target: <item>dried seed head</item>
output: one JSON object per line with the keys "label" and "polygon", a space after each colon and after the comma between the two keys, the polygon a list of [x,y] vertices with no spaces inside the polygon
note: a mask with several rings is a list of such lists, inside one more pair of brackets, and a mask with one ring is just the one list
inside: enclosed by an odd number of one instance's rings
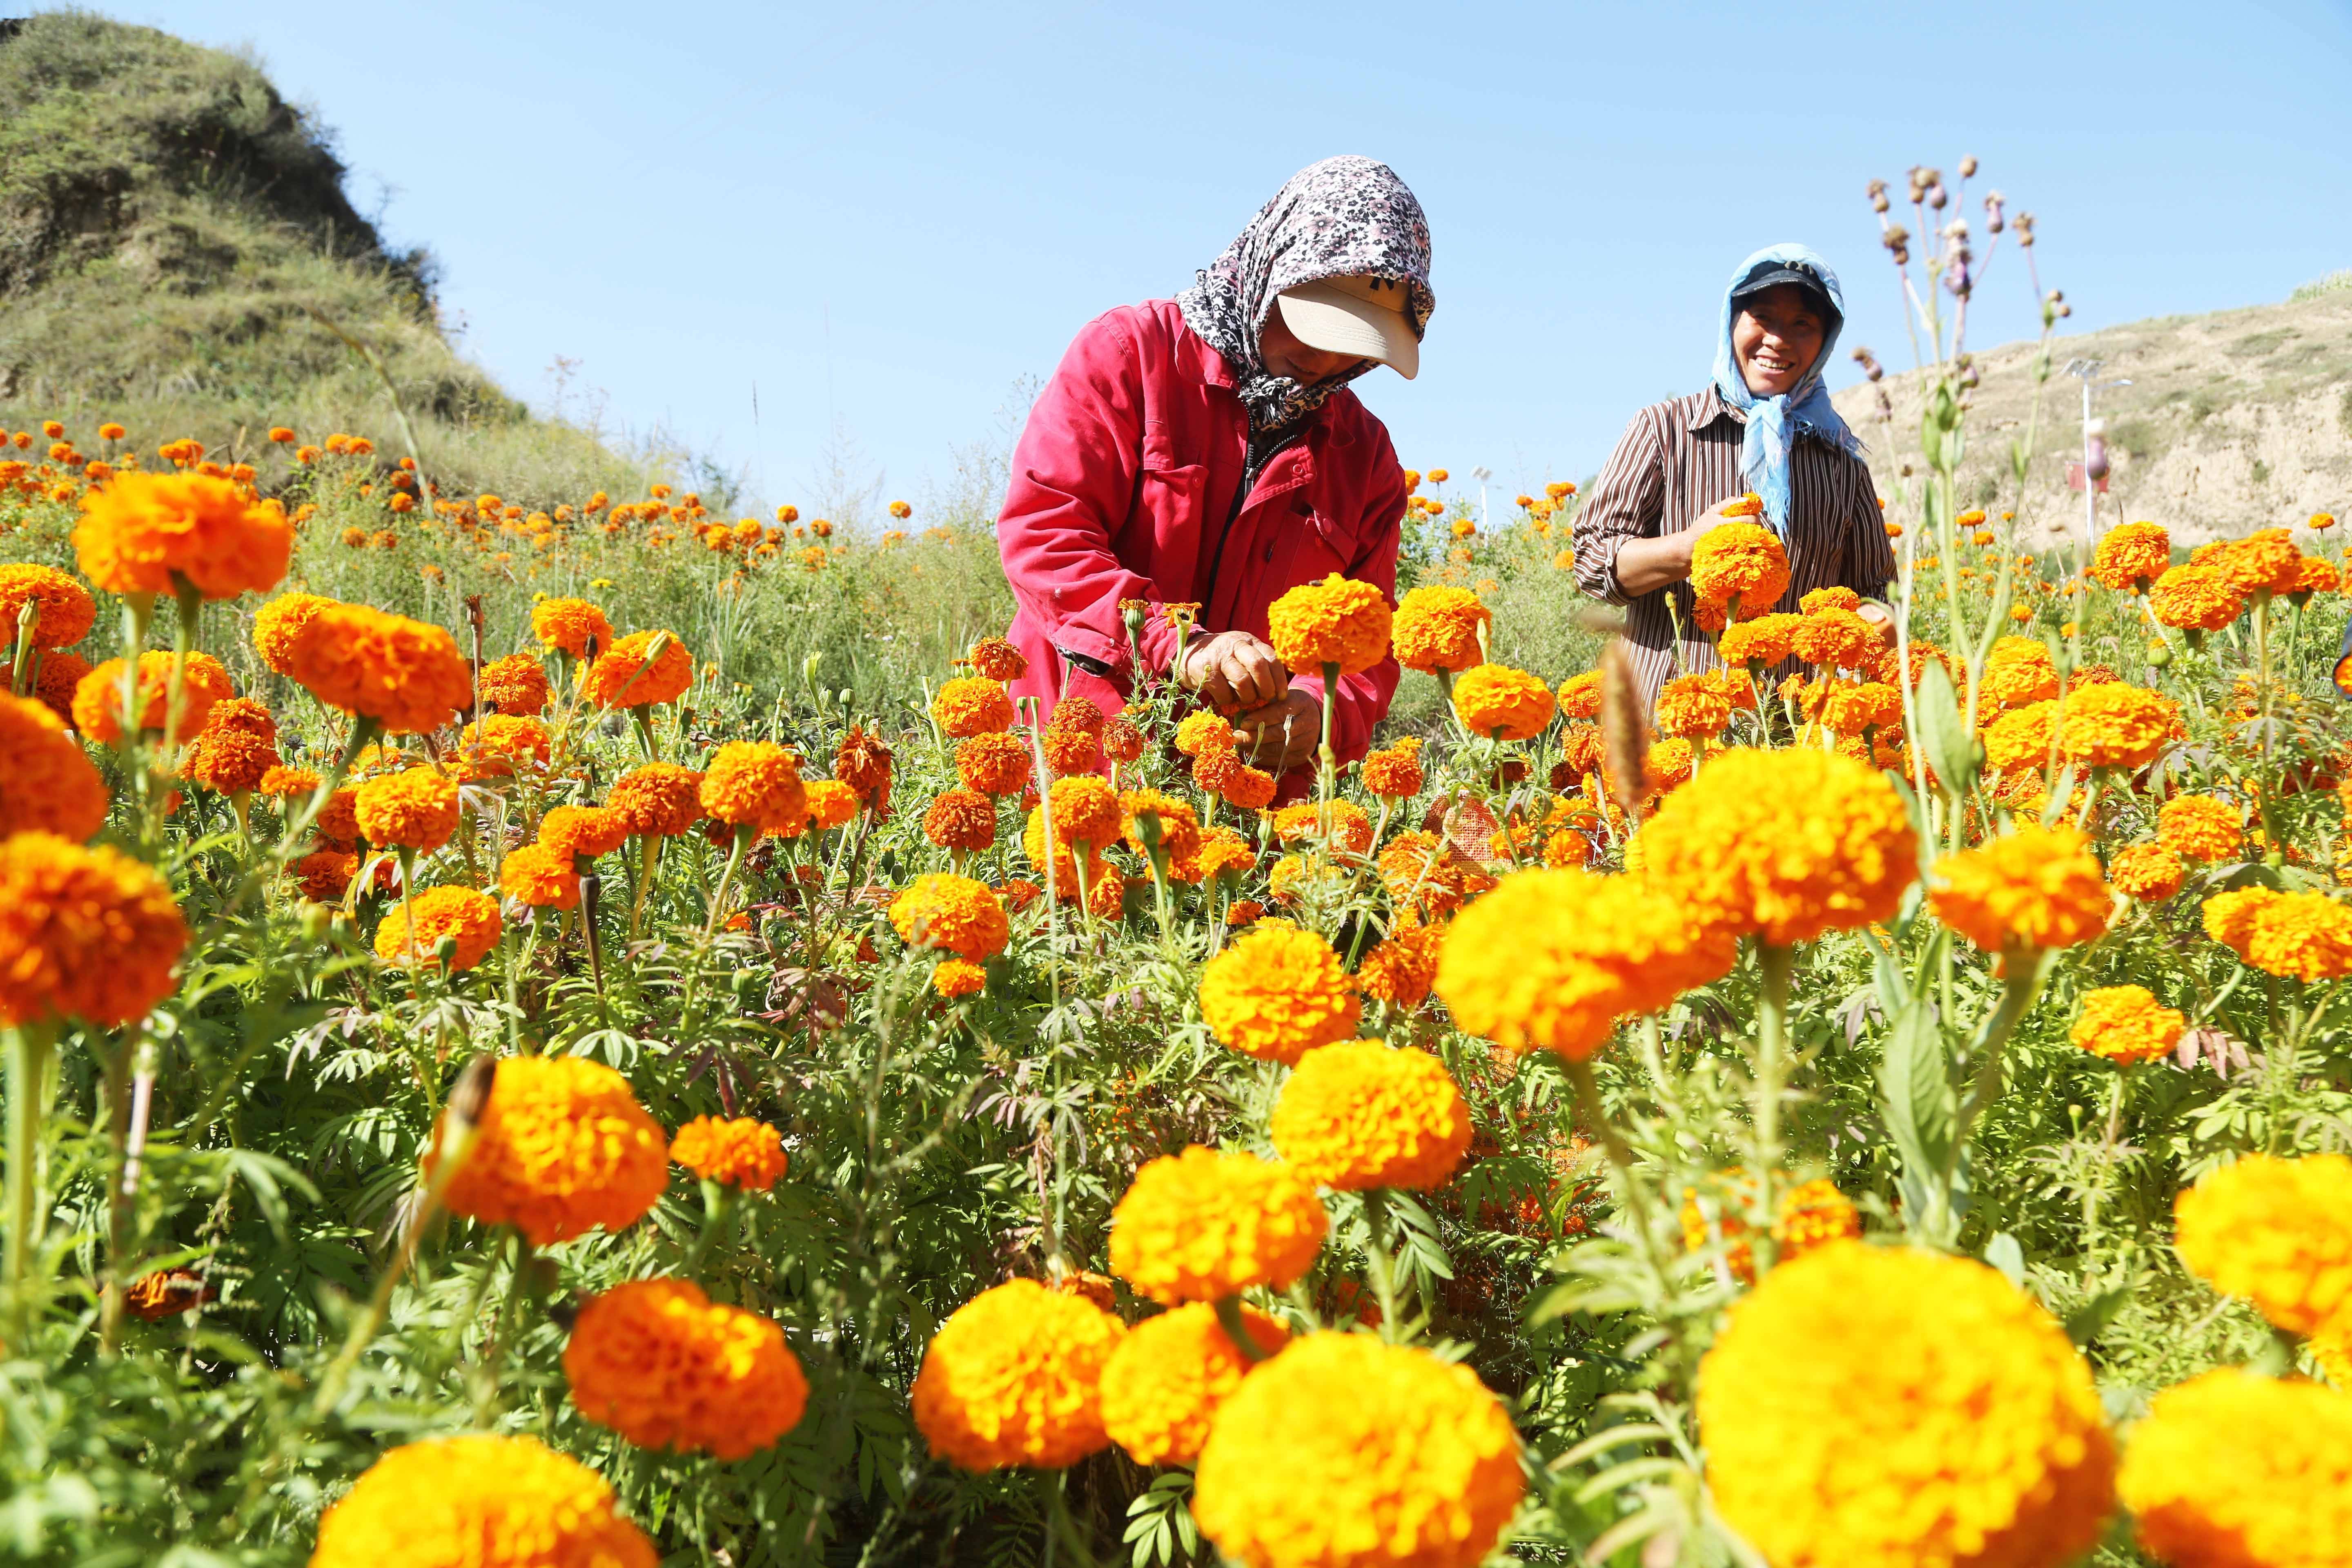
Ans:
{"label": "dried seed head", "polygon": [[1601,659],[1601,723],[1607,785],[1618,805],[1630,814],[1637,814],[1646,789],[1644,772],[1647,746],[1647,726],[1639,684],[1624,642],[1619,637],[1604,645]]}
{"label": "dried seed head", "polygon": [[1979,167],[1978,159],[1973,155],[1964,155],[1958,165],[1959,175],[1964,180],[1974,176]]}
{"label": "dried seed head", "polygon": [[1868,183],[1866,193],[1874,212],[1883,215],[1889,210],[1890,204],[1886,195],[1886,185],[1884,180],[1873,179]]}

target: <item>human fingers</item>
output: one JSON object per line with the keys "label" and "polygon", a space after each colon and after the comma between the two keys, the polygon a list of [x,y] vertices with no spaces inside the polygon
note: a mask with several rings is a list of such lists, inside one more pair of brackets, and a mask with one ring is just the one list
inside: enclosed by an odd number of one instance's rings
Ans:
{"label": "human fingers", "polygon": [[1234,656],[1249,672],[1251,686],[1260,704],[1277,702],[1288,696],[1289,683],[1288,672],[1271,646],[1255,637],[1244,636],[1237,640]]}
{"label": "human fingers", "polygon": [[1273,700],[1274,694],[1268,690],[1264,662],[1244,641],[1237,640],[1234,644],[1221,651],[1220,665],[1237,700],[1245,710],[1256,710]]}

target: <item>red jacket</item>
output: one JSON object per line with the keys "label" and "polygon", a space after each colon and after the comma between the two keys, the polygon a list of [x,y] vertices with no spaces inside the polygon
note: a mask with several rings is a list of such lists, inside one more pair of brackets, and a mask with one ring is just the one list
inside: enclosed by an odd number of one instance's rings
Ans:
{"label": "red jacket", "polygon": [[[1202,606],[1192,637],[1233,628],[1266,637],[1269,605],[1289,588],[1335,574],[1373,584],[1392,601],[1406,485],[1385,427],[1346,389],[1331,394],[1299,438],[1267,463],[1236,516],[1231,507],[1247,462],[1247,417],[1224,360],[1186,327],[1172,300],[1110,310],[1083,328],[1033,408],[1014,453],[999,535],[1002,560],[1019,607],[1008,634],[1030,665],[1013,690],[1049,707],[1066,689],[1114,713],[1126,700],[1132,675],[1119,601],[1199,602]],[[1336,748],[1342,760],[1360,757],[1393,696],[1401,672],[1393,658],[1342,680],[1336,702]],[[1154,610],[1140,640],[1148,664],[1164,671],[1175,647],[1174,629]],[[1066,667],[1057,647],[1109,667],[1108,679]],[[1294,672],[1293,686],[1321,699],[1320,673]],[[1217,542],[1230,514],[1234,518],[1220,557]]]}

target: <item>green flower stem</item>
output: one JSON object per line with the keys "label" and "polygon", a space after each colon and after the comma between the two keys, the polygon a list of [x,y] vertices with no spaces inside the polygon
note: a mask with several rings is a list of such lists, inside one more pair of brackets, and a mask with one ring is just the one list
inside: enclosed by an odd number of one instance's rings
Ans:
{"label": "green flower stem", "polygon": [[1381,1317],[1380,1334],[1385,1342],[1399,1343],[1399,1328],[1394,1274],[1394,1258],[1390,1238],[1385,1189],[1374,1186],[1361,1192],[1363,1209],[1368,1229],[1367,1271]]}
{"label": "green flower stem", "polygon": [[1616,1180],[1621,1202],[1637,1235],[1638,1243],[1661,1290],[1667,1289],[1667,1260],[1660,1249],[1647,1197],[1635,1172],[1633,1153],[1608,1114],[1589,1058],[1570,1058],[1564,1063],[1577,1099],[1602,1147]]}
{"label": "green flower stem", "polygon": [[1326,660],[1322,664],[1321,734],[1318,751],[1319,803],[1318,824],[1327,847],[1332,832],[1332,800],[1336,784],[1337,765],[1335,744],[1336,715],[1336,691],[1340,677],[1340,668],[1337,662]]}
{"label": "green flower stem", "polygon": [[1213,1306],[1220,1326],[1245,1362],[1254,1364],[1267,1360],[1266,1354],[1247,1331],[1238,1295],[1218,1298]]}
{"label": "green flower stem", "polygon": [[30,1295],[29,1277],[43,1228],[42,1208],[43,1122],[50,1097],[58,1027],[52,1020],[20,1025],[7,1032],[6,1084],[8,1098],[5,1181],[9,1221],[4,1253],[12,1342],[24,1345],[37,1306]]}
{"label": "green flower stem", "polygon": [[731,1241],[735,1228],[740,1196],[739,1189],[705,1178],[699,1182],[705,1206],[705,1220],[679,1268],[686,1277],[699,1284],[703,1261],[714,1245]]}

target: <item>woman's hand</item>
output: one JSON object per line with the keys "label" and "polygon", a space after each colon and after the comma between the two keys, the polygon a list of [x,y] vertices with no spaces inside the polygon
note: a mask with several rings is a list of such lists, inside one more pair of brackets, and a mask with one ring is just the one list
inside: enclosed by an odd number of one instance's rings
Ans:
{"label": "woman's hand", "polygon": [[1180,685],[1196,692],[1228,717],[1276,704],[1289,695],[1289,674],[1270,645],[1246,633],[1231,631],[1213,635],[1202,642],[1187,648],[1177,679]]}
{"label": "woman's hand", "polygon": [[1321,736],[1322,713],[1319,700],[1307,691],[1292,690],[1280,700],[1234,717],[1233,723],[1245,737],[1238,748],[1242,759],[1250,765],[1277,774],[1315,761]]}
{"label": "woman's hand", "polygon": [[1691,573],[1693,547],[1701,535],[1728,521],[1749,520],[1727,514],[1725,510],[1743,498],[1730,496],[1693,519],[1685,531],[1654,538],[1628,540],[1620,546],[1613,567],[1620,592],[1629,598],[1638,597],[1686,579]]}
{"label": "woman's hand", "polygon": [[1888,610],[1874,601],[1864,601],[1859,607],[1857,614],[1877,635],[1885,647],[1894,647],[1897,640],[1897,628]]}

